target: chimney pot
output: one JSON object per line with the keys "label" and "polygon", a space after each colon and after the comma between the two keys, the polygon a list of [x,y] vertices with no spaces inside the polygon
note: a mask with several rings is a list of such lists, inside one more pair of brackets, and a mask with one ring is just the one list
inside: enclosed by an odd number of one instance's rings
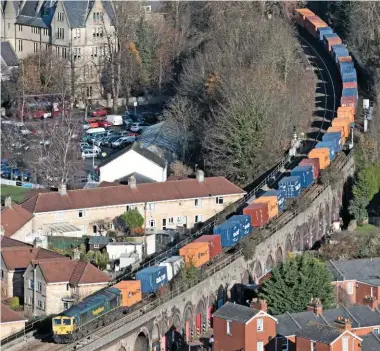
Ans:
{"label": "chimney pot", "polygon": [[196,174],[196,178],[199,183],[203,183],[204,181],[204,172],[201,170],[197,170]]}
{"label": "chimney pot", "polygon": [[10,196],[9,196],[5,198],[5,207],[10,208],[12,208],[12,200]]}
{"label": "chimney pot", "polygon": [[321,316],[323,313],[323,306],[321,303],[320,299],[314,299],[312,298],[310,303],[309,303],[307,307],[307,311],[312,312],[318,316]]}
{"label": "chimney pot", "polygon": [[59,194],[63,196],[63,195],[67,195],[67,188],[66,184],[63,183],[59,185],[58,190]]}
{"label": "chimney pot", "polygon": [[130,176],[128,180],[128,185],[131,187],[129,188],[135,189],[137,188],[136,181],[136,179],[134,175],[133,175],[131,176]]}

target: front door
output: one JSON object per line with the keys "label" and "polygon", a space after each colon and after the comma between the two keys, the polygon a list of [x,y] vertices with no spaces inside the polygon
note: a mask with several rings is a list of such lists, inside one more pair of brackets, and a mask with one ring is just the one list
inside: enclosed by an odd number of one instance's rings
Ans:
{"label": "front door", "polygon": [[167,221],[165,217],[162,221],[162,229],[166,229],[166,225]]}

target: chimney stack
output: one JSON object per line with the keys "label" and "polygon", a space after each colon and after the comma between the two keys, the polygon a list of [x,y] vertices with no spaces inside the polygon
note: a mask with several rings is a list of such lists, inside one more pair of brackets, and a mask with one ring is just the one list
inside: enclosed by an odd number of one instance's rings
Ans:
{"label": "chimney stack", "polygon": [[9,196],[5,198],[5,207],[10,208],[12,208],[12,200],[10,196]]}
{"label": "chimney stack", "polygon": [[320,299],[314,299],[312,298],[310,303],[309,303],[307,307],[307,311],[308,311],[312,312],[318,316],[321,316],[323,313],[323,306],[321,303]]}
{"label": "chimney stack", "polygon": [[128,180],[128,185],[131,187],[129,188],[135,189],[137,188],[136,181],[136,179],[134,175],[133,175],[131,176],[130,176]]}
{"label": "chimney stack", "polygon": [[199,183],[203,183],[204,181],[204,172],[201,170],[197,170],[196,174],[196,178]]}
{"label": "chimney stack", "polygon": [[63,195],[67,195],[67,188],[66,184],[63,183],[59,185],[58,190],[59,194],[63,196]]}
{"label": "chimney stack", "polygon": [[372,310],[376,310],[377,309],[379,304],[377,298],[374,296],[365,296],[363,299],[363,304],[369,306]]}
{"label": "chimney stack", "polygon": [[350,319],[348,318],[343,318],[342,316],[338,316],[336,320],[335,319],[335,324],[337,324],[341,329],[350,331],[352,328],[352,324]]}
{"label": "chimney stack", "polygon": [[267,304],[266,300],[262,300],[257,298],[253,298],[250,305],[251,308],[257,309],[262,311],[267,312]]}

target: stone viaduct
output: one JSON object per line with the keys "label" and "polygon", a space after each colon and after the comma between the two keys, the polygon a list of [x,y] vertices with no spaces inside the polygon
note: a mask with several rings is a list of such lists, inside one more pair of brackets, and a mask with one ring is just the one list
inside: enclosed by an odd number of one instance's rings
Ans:
{"label": "stone viaduct", "polygon": [[[241,256],[205,280],[195,286],[138,318],[127,321],[119,327],[82,346],[79,350],[86,351],[104,350],[115,351],[140,351],[155,350],[166,351],[173,342],[183,342],[207,330],[212,322],[211,313],[222,303],[228,299],[238,301],[236,292],[241,284],[248,284],[263,276],[277,264],[282,261],[288,252],[307,250],[322,238],[326,233],[332,222],[339,217],[339,211],[342,201],[343,187],[333,190],[329,185],[319,195],[306,210],[298,214],[288,223],[258,245],[254,257],[247,262]],[[353,157],[347,157],[346,162],[342,169],[342,179],[352,175],[354,168]]]}

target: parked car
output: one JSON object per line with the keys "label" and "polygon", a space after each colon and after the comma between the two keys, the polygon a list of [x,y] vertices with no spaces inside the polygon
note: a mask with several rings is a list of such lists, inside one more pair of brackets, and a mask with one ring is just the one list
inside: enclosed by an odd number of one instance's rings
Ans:
{"label": "parked car", "polygon": [[123,125],[123,120],[122,115],[107,115],[106,118],[107,121],[112,123],[112,125],[119,126],[119,125]]}
{"label": "parked car", "polygon": [[119,144],[118,148],[121,149],[126,148],[124,147],[128,146],[134,142],[129,140],[124,140]]}
{"label": "parked car", "polygon": [[83,146],[85,147],[81,148],[81,151],[88,150],[94,150],[98,153],[102,152],[101,151],[101,148],[99,146],[95,145],[89,145],[87,146]]}
{"label": "parked car", "polygon": [[113,123],[107,120],[101,120],[103,121],[99,121],[98,124],[99,127],[108,128],[114,125],[113,124]]}
{"label": "parked car", "polygon": [[98,152],[93,149],[84,149],[81,154],[82,156],[83,161],[84,159],[89,158],[98,157],[96,156],[100,153]]}
{"label": "parked car", "polygon": [[29,170],[25,170],[22,174],[22,179],[23,181],[27,181],[29,180],[31,176],[31,172]]}
{"label": "parked car", "polygon": [[14,169],[13,170],[13,179],[17,180],[19,179],[21,180],[22,179],[22,175],[23,173],[19,170],[21,169],[16,169],[18,168]]}
{"label": "parked car", "polygon": [[107,136],[107,137],[102,139],[102,141],[101,145],[103,146],[110,147],[112,143],[113,142],[119,139],[120,137],[120,135],[109,135],[111,136]]}
{"label": "parked car", "polygon": [[102,145],[103,140],[107,138],[109,136],[102,136],[104,137],[99,137],[94,139],[93,141],[93,145],[95,146],[99,146],[98,147]]}
{"label": "parked car", "polygon": [[90,114],[92,117],[96,117],[105,116],[109,113],[109,110],[106,108],[100,108],[96,109],[90,112]]}
{"label": "parked car", "polygon": [[114,148],[119,148],[121,143],[125,142],[131,143],[135,141],[136,139],[136,137],[132,136],[124,136],[111,143],[111,147]]}
{"label": "parked car", "polygon": [[142,122],[144,123],[138,122],[137,123],[133,123],[130,129],[133,132],[141,132],[145,129],[150,126],[148,123]]}
{"label": "parked car", "polygon": [[127,116],[123,116],[123,123],[126,128],[129,128],[134,122],[134,121],[129,115]]}

